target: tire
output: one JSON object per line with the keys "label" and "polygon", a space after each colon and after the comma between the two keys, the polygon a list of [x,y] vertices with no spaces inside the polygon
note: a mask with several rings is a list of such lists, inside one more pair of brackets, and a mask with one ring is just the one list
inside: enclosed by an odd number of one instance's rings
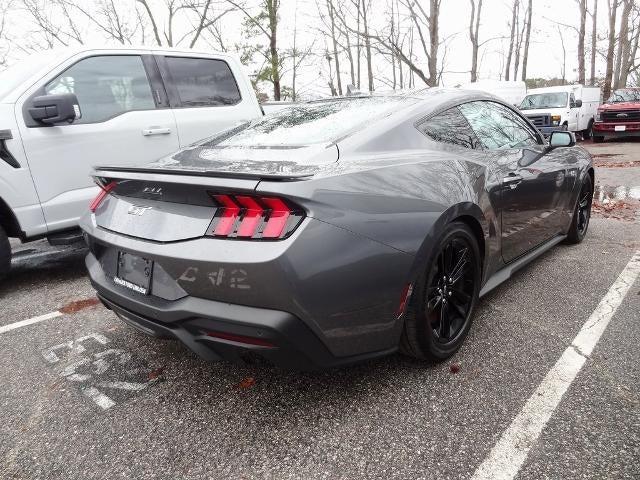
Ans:
{"label": "tire", "polygon": [[[401,352],[414,358],[436,362],[442,361],[452,356],[461,346],[471,326],[473,314],[478,300],[481,277],[480,251],[474,234],[465,223],[455,222],[448,225],[438,239],[429,258],[424,272],[416,283],[413,294],[407,309],[400,345]],[[444,273],[448,274],[448,280],[444,281]],[[460,262],[466,259],[465,263],[460,267]]]}
{"label": "tire", "polygon": [[582,134],[583,140],[588,140],[592,135],[593,120],[591,120],[588,125],[588,128],[582,131]]}
{"label": "tire", "polygon": [[603,136],[593,136],[592,139],[594,143],[603,143],[605,139]]}
{"label": "tire", "polygon": [[11,264],[11,246],[8,238],[3,228],[0,225],[0,280],[2,280],[9,272]]}
{"label": "tire", "polygon": [[588,229],[591,213],[591,209],[593,197],[593,187],[591,177],[587,175],[582,184],[568,233],[566,243],[571,244],[579,244],[585,237]]}

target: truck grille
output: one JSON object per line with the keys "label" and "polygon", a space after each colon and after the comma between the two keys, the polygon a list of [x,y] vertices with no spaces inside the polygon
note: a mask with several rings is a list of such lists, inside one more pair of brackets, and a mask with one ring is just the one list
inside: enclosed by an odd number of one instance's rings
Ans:
{"label": "truck grille", "polygon": [[613,122],[617,123],[630,122],[640,122],[640,109],[636,110],[612,111],[606,111],[602,113],[602,118],[604,122]]}
{"label": "truck grille", "polygon": [[551,122],[550,115],[546,114],[542,114],[544,115],[526,115],[529,120],[537,127],[541,127],[550,126]]}

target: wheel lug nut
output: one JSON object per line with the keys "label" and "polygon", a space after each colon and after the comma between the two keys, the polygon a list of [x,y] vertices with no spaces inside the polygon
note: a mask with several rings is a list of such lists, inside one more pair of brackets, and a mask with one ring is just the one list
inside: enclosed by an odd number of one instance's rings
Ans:
{"label": "wheel lug nut", "polygon": [[451,296],[452,294],[451,290],[450,292],[449,290],[448,295]]}

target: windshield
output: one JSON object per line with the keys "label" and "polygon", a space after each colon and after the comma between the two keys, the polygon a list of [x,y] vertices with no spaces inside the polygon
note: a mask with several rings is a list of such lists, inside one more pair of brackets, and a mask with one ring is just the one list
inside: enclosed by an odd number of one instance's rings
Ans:
{"label": "windshield", "polygon": [[561,108],[566,107],[568,95],[566,92],[557,92],[553,93],[544,93],[528,95],[523,100],[520,105],[520,110],[527,110],[549,108]]}
{"label": "windshield", "polygon": [[205,142],[202,146],[223,148],[228,147],[268,147],[299,146],[323,143],[336,140],[350,131],[360,128],[374,120],[391,114],[397,110],[416,103],[418,99],[403,97],[361,97],[295,105],[217,135]]}
{"label": "windshield", "polygon": [[632,90],[634,89],[620,89],[613,92],[607,103],[637,102],[640,102],[640,89]]}

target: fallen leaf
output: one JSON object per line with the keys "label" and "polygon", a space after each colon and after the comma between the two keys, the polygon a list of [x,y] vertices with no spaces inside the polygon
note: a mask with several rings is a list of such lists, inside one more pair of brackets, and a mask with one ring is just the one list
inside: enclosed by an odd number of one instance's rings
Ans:
{"label": "fallen leaf", "polygon": [[459,372],[461,367],[460,366],[459,364],[455,363],[450,365],[450,372],[453,374],[455,374]]}
{"label": "fallen leaf", "polygon": [[254,377],[245,377],[237,386],[237,388],[242,389],[248,389],[255,385],[256,381]]}
{"label": "fallen leaf", "polygon": [[76,313],[81,310],[95,306],[101,302],[95,297],[91,297],[91,298],[74,301],[68,303],[60,308],[59,311],[64,314],[69,314]]}
{"label": "fallen leaf", "polygon": [[154,380],[162,376],[165,367],[163,366],[164,367],[159,367],[153,370],[149,373],[148,378],[150,380]]}

